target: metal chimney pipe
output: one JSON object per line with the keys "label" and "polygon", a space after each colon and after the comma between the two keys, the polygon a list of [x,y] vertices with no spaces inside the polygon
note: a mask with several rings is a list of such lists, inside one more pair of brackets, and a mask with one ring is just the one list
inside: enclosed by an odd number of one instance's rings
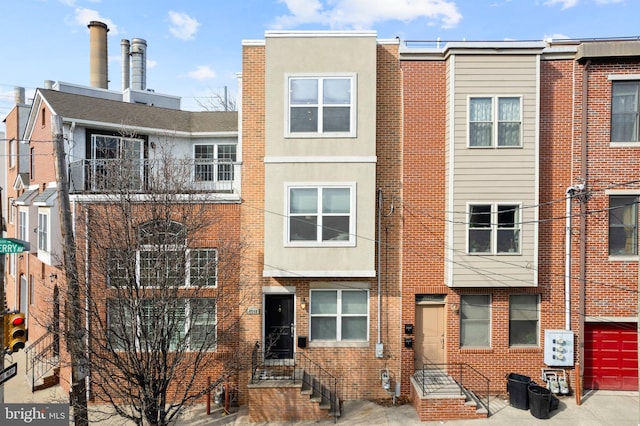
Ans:
{"label": "metal chimney pipe", "polygon": [[128,39],[121,39],[121,49],[122,71],[121,77],[122,93],[130,87],[130,43]]}
{"label": "metal chimney pipe", "polygon": [[23,87],[14,87],[14,100],[15,104],[25,104],[25,88]]}
{"label": "metal chimney pipe", "polygon": [[88,26],[90,33],[90,87],[108,89],[108,68],[107,33],[109,30],[106,24],[98,21],[91,21]]}
{"label": "metal chimney pipe", "polygon": [[132,69],[131,88],[135,90],[146,90],[146,49],[147,45],[146,40],[138,38],[131,39],[131,59]]}

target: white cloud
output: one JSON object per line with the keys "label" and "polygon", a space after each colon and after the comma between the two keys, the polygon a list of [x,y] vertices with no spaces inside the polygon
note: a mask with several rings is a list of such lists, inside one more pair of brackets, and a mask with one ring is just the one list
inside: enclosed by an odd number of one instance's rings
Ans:
{"label": "white cloud", "polygon": [[188,72],[188,76],[193,79],[199,80],[203,80],[212,79],[216,77],[216,73],[209,67],[204,65],[199,65],[196,70]]}
{"label": "white cloud", "polygon": [[119,32],[117,25],[113,23],[110,19],[102,17],[98,11],[90,9],[82,8],[76,8],[74,13],[75,13],[74,19],[76,23],[85,27],[92,21],[98,21],[102,22],[106,24],[109,30],[109,34],[113,36],[118,34]]}
{"label": "white cloud", "polygon": [[551,6],[558,4],[560,4],[562,10],[568,9],[577,5],[579,1],[580,0],[548,0],[544,2],[544,5]]}
{"label": "white cloud", "polygon": [[364,29],[371,28],[378,22],[393,20],[407,22],[420,18],[426,18],[430,21],[430,25],[437,23],[444,28],[454,27],[463,19],[454,2],[445,0],[292,0],[278,0],[286,5],[289,10],[290,14],[277,17],[273,27],[281,29],[290,28],[306,24],[316,24],[325,25],[335,29]]}
{"label": "white cloud", "polygon": [[194,38],[199,26],[201,25],[197,20],[184,13],[169,11],[169,19],[171,24],[169,31],[177,38],[183,40],[190,40]]}
{"label": "white cloud", "polygon": [[568,39],[572,38],[564,34],[558,33],[555,34],[547,35],[546,34],[543,38],[543,40],[549,42],[547,41],[557,40]]}

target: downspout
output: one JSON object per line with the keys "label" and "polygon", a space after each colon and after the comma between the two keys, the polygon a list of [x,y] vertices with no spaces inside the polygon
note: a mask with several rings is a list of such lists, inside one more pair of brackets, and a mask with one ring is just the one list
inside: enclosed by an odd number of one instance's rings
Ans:
{"label": "downspout", "polygon": [[381,339],[381,226],[382,204],[382,190],[378,189],[377,229],[377,339],[376,354],[380,357],[382,357],[381,350],[382,346]]}
{"label": "downspout", "polygon": [[571,215],[571,203],[576,189],[572,186],[566,189],[566,193],[565,217],[566,221],[565,228],[565,330],[571,330],[571,316],[570,318],[571,311],[570,307],[571,299],[571,222],[572,224]]}

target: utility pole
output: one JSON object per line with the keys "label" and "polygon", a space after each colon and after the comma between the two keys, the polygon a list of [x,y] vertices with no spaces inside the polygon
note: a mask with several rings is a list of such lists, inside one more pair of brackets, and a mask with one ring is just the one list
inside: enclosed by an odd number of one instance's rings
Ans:
{"label": "utility pole", "polygon": [[54,142],[55,169],[59,204],[59,212],[63,242],[64,269],[66,281],[66,336],[67,348],[71,357],[72,372],[71,395],[71,402],[73,409],[74,425],[79,426],[88,426],[88,420],[86,386],[87,365],[84,344],[83,309],[81,302],[76,257],[76,250],[69,196],[69,186],[65,164],[65,155],[62,118],[55,114],[51,119]]}

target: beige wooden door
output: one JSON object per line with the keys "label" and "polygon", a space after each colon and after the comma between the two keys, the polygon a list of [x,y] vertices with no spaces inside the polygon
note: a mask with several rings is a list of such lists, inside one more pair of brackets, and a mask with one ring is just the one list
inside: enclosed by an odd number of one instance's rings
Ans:
{"label": "beige wooden door", "polygon": [[416,305],[415,311],[416,319],[415,342],[414,346],[415,356],[415,369],[421,369],[424,362],[428,361],[434,363],[443,363],[445,358],[444,355],[445,328],[444,319],[444,305],[434,304],[424,304],[422,305]]}

